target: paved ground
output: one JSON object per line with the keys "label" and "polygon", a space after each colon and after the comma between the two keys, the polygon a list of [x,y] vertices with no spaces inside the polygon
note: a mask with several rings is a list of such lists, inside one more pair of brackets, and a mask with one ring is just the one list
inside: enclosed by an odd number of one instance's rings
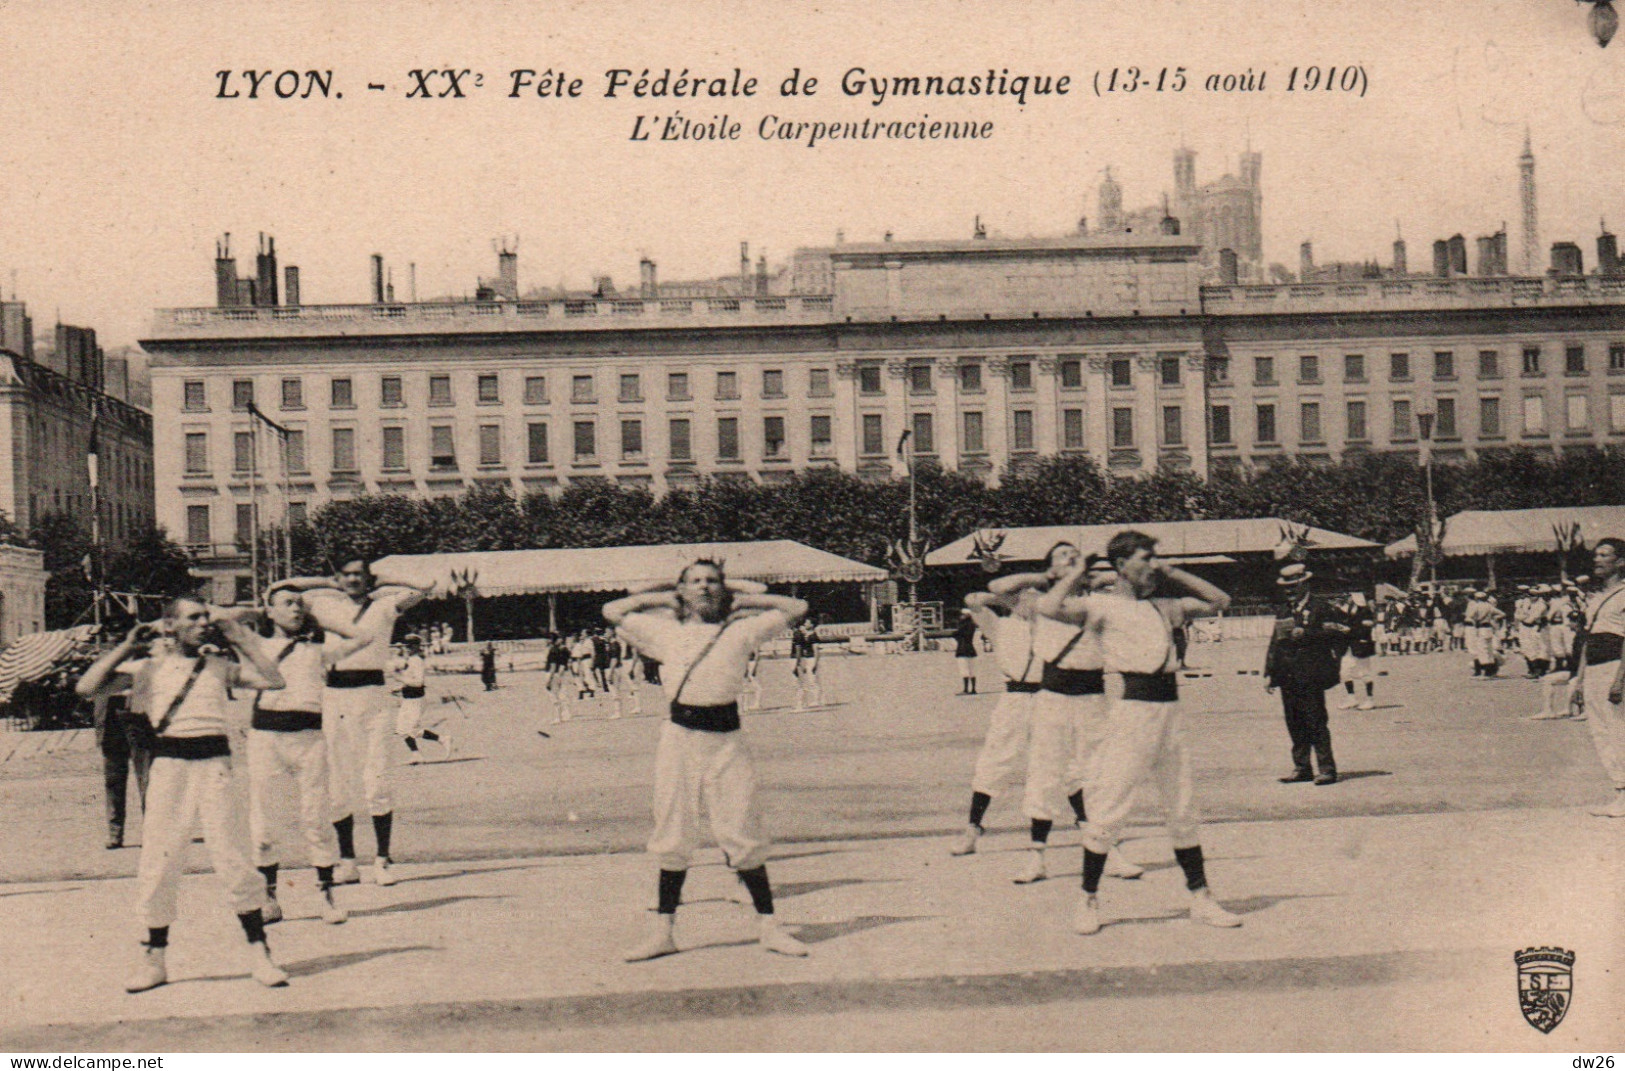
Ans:
{"label": "paved ground", "polygon": [[[1277,707],[1258,685],[1259,645],[1234,643],[1194,653],[1214,675],[1186,680],[1215,891],[1247,924],[1229,933],[1190,926],[1166,840],[1148,824],[1127,849],[1152,870],[1141,883],[1107,882],[1104,905],[1114,924],[1087,940],[1069,933],[1075,876],[1022,888],[1009,883],[1020,822],[1005,800],[994,805],[995,835],[975,858],[948,859],[943,837],[961,825],[970,767],[992,697],[961,699],[946,655],[829,660],[832,689],[845,704],[810,713],[768,710],[751,727],[779,849],[773,868],[784,916],[816,950],[807,963],[773,958],[748,945],[749,913],[725,900],[730,881],[720,865],[697,869],[679,929],[687,954],[633,968],[613,954],[637,934],[653,890],[649,864],[635,849],[645,834],[654,719],[581,718],[538,735],[532,676],[514,675],[489,697],[469,678],[435,678],[432,690],[467,697],[472,721],[452,726],[479,758],[400,771],[400,886],[345,889],[356,917],[339,929],[300,916],[273,928],[273,947],[295,976],[288,990],[262,991],[244,978],[238,942],[212,877],[189,878],[171,960],[176,985],[134,998],[118,990],[136,939],[127,914],[135,852],[102,851],[95,756],[67,753],[0,765],[0,956],[0,1049],[468,1048],[1375,1049],[1620,1049],[1617,1009],[1625,1004],[1625,829],[1582,813],[1604,783],[1582,723],[1524,723],[1535,696],[1531,682],[1470,683],[1460,655],[1384,660],[1378,711],[1334,714],[1343,784],[1278,786],[1287,743]],[[1521,1021],[1512,951],[1553,944],[1577,951],[1574,1010],[1550,1038]],[[793,698],[784,662],[768,666],[769,706]],[[292,916],[311,914],[309,871],[293,873]],[[1076,834],[1058,835],[1058,868],[1077,873]]]}

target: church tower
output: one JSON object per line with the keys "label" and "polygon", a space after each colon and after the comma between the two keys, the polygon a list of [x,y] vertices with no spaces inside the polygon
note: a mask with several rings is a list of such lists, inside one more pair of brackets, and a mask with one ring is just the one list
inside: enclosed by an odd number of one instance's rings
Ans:
{"label": "church tower", "polygon": [[1122,190],[1118,183],[1113,179],[1109,166],[1105,170],[1105,176],[1100,186],[1098,195],[1100,223],[1101,230],[1107,233],[1120,232],[1124,226],[1124,219],[1122,207]]}
{"label": "church tower", "polygon": [[1535,161],[1531,148],[1529,131],[1526,127],[1523,151],[1519,158],[1520,188],[1522,215],[1522,274],[1526,276],[1536,276],[1540,274],[1540,243],[1538,229],[1535,178]]}

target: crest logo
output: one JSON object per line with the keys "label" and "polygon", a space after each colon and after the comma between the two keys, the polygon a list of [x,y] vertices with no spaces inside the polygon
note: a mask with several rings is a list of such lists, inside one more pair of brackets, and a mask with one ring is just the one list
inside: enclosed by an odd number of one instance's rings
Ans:
{"label": "crest logo", "polygon": [[1520,1006],[1526,1021],[1537,1030],[1549,1034],[1561,1023],[1573,999],[1572,970],[1576,957],[1574,952],[1555,947],[1527,948],[1516,953]]}

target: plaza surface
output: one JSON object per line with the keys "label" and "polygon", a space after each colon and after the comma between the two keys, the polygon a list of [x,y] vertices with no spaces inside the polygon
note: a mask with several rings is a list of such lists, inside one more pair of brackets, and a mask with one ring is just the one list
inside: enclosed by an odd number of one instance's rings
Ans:
{"label": "plaza surface", "polygon": [[[1333,713],[1340,785],[1278,785],[1289,766],[1279,704],[1260,684],[1261,643],[1197,646],[1184,687],[1213,889],[1246,923],[1232,932],[1193,926],[1185,918],[1182,882],[1147,798],[1125,849],[1149,874],[1103,885],[1104,931],[1086,939],[1070,933],[1079,852],[1076,832],[1057,831],[1049,882],[1012,885],[1024,837],[1015,791],[995,802],[981,852],[950,859],[947,838],[963,826],[970,770],[995,693],[963,699],[947,654],[826,658],[831,707],[798,713],[786,662],[764,664],[768,709],[748,719],[770,825],[780,843],[772,867],[782,917],[814,950],[806,962],[772,957],[753,946],[753,923],[714,852],[692,875],[677,930],[684,954],[635,967],[618,961],[652,908],[652,867],[644,855],[656,717],[607,720],[607,703],[580,704],[572,721],[554,725],[536,673],[506,674],[493,694],[469,676],[431,677],[430,707],[458,739],[455,760],[397,770],[399,885],[343,888],[353,920],[335,929],[315,920],[310,871],[294,870],[271,946],[294,978],[287,990],[265,991],[246,979],[239,936],[212,875],[188,878],[170,953],[172,985],[135,997],[120,990],[140,935],[128,916],[136,852],[103,850],[98,756],[80,750],[0,763],[0,963],[0,1050],[124,1050],[402,1048],[1286,1050],[1346,1049],[1571,1051],[1621,1048],[1618,1008],[1625,1007],[1625,825],[1584,814],[1606,791],[1584,723],[1522,721],[1537,703],[1532,681],[1472,682],[1462,654],[1381,659],[1376,711]],[[1574,1007],[1550,1037],[1529,1028],[1518,1011],[1515,950],[1553,945],[1576,951]],[[983,688],[992,688],[993,660],[982,658]]]}

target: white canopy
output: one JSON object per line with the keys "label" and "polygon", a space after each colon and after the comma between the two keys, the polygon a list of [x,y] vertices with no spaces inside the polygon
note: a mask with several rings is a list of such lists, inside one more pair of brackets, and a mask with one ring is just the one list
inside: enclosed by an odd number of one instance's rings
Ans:
{"label": "white canopy", "polygon": [[[1003,561],[1039,561],[1058,540],[1071,541],[1086,553],[1103,552],[1109,539],[1119,531],[1132,528],[1158,539],[1158,556],[1193,564],[1227,561],[1235,554],[1268,553],[1281,543],[1287,522],[1274,518],[1233,519],[1078,526],[1040,526],[1006,530],[997,554]],[[974,563],[975,536],[967,536],[927,554],[926,565],[938,566]],[[1375,543],[1320,528],[1307,528],[1312,550],[1376,549]]]}
{"label": "white canopy", "polygon": [[[1625,538],[1625,506],[1593,506],[1494,511],[1466,511],[1453,515],[1446,520],[1441,549],[1445,556],[1472,556],[1503,553],[1528,553],[1557,552],[1555,526],[1579,525],[1581,537],[1589,547],[1599,538],[1610,536]],[[1384,553],[1391,558],[1407,557],[1416,554],[1416,539],[1414,534],[1387,546]]]}
{"label": "white canopy", "polygon": [[675,579],[683,567],[702,557],[722,561],[730,577],[772,583],[871,582],[887,580],[887,571],[785,539],[751,542],[683,544],[594,548],[541,549],[389,556],[374,564],[375,571],[386,577],[392,574],[434,583],[441,593],[451,588],[451,573],[472,574],[477,593],[482,597],[544,593],[627,591]]}

